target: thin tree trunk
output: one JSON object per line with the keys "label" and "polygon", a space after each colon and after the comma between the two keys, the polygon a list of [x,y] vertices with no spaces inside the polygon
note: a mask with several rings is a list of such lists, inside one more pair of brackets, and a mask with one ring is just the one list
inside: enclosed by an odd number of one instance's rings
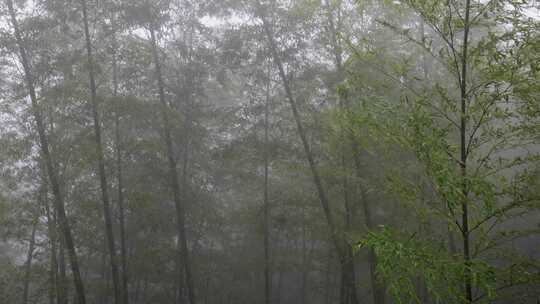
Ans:
{"label": "thin tree trunk", "polygon": [[[330,208],[328,199],[312,152],[310,148],[297,106],[289,83],[289,79],[286,76],[274,37],[267,20],[259,3],[258,4],[260,17],[263,23],[263,28],[266,34],[272,56],[277,67],[283,84],[288,101],[291,107],[298,131],[309,165],[322,208],[330,231],[332,240],[340,257],[343,267],[346,267],[345,264],[350,265],[351,260],[348,253],[347,247],[351,247],[347,243],[343,236],[338,230],[334,222]],[[356,304],[357,300],[356,296],[353,292],[351,304]],[[348,275],[347,279],[354,279],[354,276]],[[352,281],[351,285],[356,285]]]}
{"label": "thin tree trunk", "polygon": [[[341,272],[342,277],[341,278],[340,299],[340,303],[353,303],[356,296],[356,276],[354,256],[352,249],[349,245],[346,250],[350,250],[349,259],[344,263],[342,263]],[[347,232],[351,229],[352,217],[352,210],[350,202],[349,192],[349,188],[347,174],[345,173],[342,182],[344,195],[345,219],[345,228]],[[342,159],[342,167],[344,171],[346,171],[345,161],[345,157],[343,154]],[[342,152],[346,151],[344,148]]]}
{"label": "thin tree trunk", "polygon": [[[328,18],[331,34],[331,38],[335,59],[335,64],[337,71],[340,76],[344,74],[342,54],[342,50],[339,45],[337,33],[338,31],[332,13],[332,9],[327,2]],[[368,253],[368,261],[370,268],[370,275],[372,286],[372,291],[375,304],[383,304],[385,296],[384,287],[380,284],[377,281],[375,270],[376,268],[376,257],[372,248]],[[349,143],[348,145],[353,155],[355,167],[355,174],[357,179],[360,180],[361,174],[361,165],[359,159],[359,148],[350,133],[349,135],[349,139],[344,141]],[[361,189],[360,204],[363,208],[366,225],[370,230],[374,228],[371,210],[364,191]],[[352,219],[352,209],[349,202],[348,204],[347,177],[346,173],[343,182],[344,186],[346,217],[346,224],[349,229]],[[340,106],[346,110],[350,109],[348,104],[345,100],[340,100]],[[345,158],[342,159],[343,168],[346,169],[345,164]],[[341,3],[337,3],[338,10],[339,11]],[[354,269],[354,261],[352,261],[351,265]],[[346,274],[342,274],[342,278],[347,275]],[[342,269],[343,271],[347,271],[348,266],[346,269]],[[350,248],[351,253],[352,256],[352,248]]]}
{"label": "thin tree trunk", "polygon": [[99,302],[104,304],[108,304],[110,299],[109,295],[110,279],[107,263],[107,254],[108,256],[107,243],[105,239],[102,245],[103,246],[101,251],[101,280],[103,288],[100,291],[99,298]]}
{"label": "thin tree trunk", "polygon": [[348,304],[349,302],[349,296],[348,298],[349,292],[348,287],[346,281],[347,283],[347,278],[345,266],[343,263],[340,263],[340,276],[341,274],[340,280],[340,284],[339,289],[340,287],[339,303],[342,304]]}
{"label": "thin tree trunk", "polygon": [[27,304],[28,302],[28,297],[30,284],[31,270],[32,263],[35,246],[35,237],[37,226],[38,221],[37,218],[33,221],[31,235],[29,242],[29,247],[27,255],[27,259],[25,265],[25,275],[23,291],[23,301],[22,299],[23,304]]}
{"label": "thin tree trunk", "polygon": [[356,275],[354,261],[354,256],[353,251],[351,246],[346,246],[344,256],[340,257],[341,273],[341,286],[340,303],[345,304],[351,304],[358,303],[358,300],[356,292]]}
{"label": "thin tree trunk", "polygon": [[122,165],[122,150],[120,128],[120,112],[121,108],[116,99],[118,96],[118,71],[117,56],[116,52],[117,48],[115,15],[112,22],[113,30],[112,36],[113,42],[113,52],[112,56],[113,72],[113,95],[117,104],[115,112],[115,150],[116,158],[118,202],[120,231],[120,241],[122,276],[122,300],[123,304],[129,304],[128,281],[127,256],[125,225],[124,192]]}
{"label": "thin tree trunk", "polygon": [[148,296],[147,291],[148,293],[148,287],[149,281],[147,277],[145,277],[144,280],[142,295],[142,303],[146,303],[148,302],[147,300]]}
{"label": "thin tree trunk", "polygon": [[[279,74],[283,84],[287,98],[291,107],[298,131],[309,165],[323,211],[331,233],[331,237],[339,256],[343,271],[348,273],[343,277],[349,280],[355,280],[354,267],[354,263],[352,257],[352,249],[343,236],[338,230],[334,222],[330,208],[328,199],[322,183],[318,169],[312,152],[309,145],[307,138],[288,79],[286,76],[281,58],[272,32],[261,7],[257,1],[260,17],[263,23],[263,27],[269,43],[271,52],[275,63],[278,68]],[[356,292],[350,292],[350,303],[354,304],[358,303]],[[356,281],[345,282],[349,286],[356,286]]]}
{"label": "thin tree trunk", "polygon": [[[302,226],[302,241],[301,245],[302,249],[302,253],[301,276],[301,304],[306,304],[307,297],[306,297],[308,281],[308,263],[307,250],[306,229],[306,225],[305,220]],[[303,208],[303,214],[305,214],[305,208]]]}
{"label": "thin tree trunk", "polygon": [[330,247],[328,251],[327,261],[326,265],[325,278],[324,282],[325,282],[324,286],[325,290],[325,295],[324,304],[331,304],[330,300],[331,300],[332,293],[331,286],[331,273],[333,257],[332,256],[332,248]]}
{"label": "thin tree trunk", "polygon": [[78,260],[70,227],[65,211],[65,207],[58,180],[58,173],[54,167],[50,151],[48,140],[45,129],[41,111],[39,107],[34,85],[34,79],[31,70],[24,41],[20,32],[12,0],[6,0],[14,33],[16,39],[25,76],[25,80],[31,102],[31,106],[38,133],[42,156],[45,162],[51,185],[54,197],[55,207],[58,212],[60,226],[64,237],[70,260],[74,283],[77,295],[78,304],[85,304],[86,300],[83,282],[80,273]]}
{"label": "thin tree trunk", "polygon": [[177,242],[176,247],[177,252],[176,253],[175,274],[175,278],[173,284],[174,284],[173,288],[175,291],[175,303],[180,304],[184,304],[185,291],[185,287],[183,283],[185,278],[184,277],[183,264],[182,253],[181,255],[182,250],[180,242]]}
{"label": "thin tree trunk", "polygon": [[[346,250],[351,252],[347,254],[348,258],[342,265],[341,271],[342,273],[341,288],[340,299],[341,297],[340,303],[354,303],[356,296],[356,270],[353,251],[351,247],[347,246]],[[350,202],[348,181],[347,174],[344,174],[343,181],[344,202],[345,212],[345,228],[348,232],[351,228],[351,224],[353,220],[352,210]],[[345,162],[345,158],[343,155],[342,160],[342,168],[346,170]]]}
{"label": "thin tree trunk", "polygon": [[121,253],[122,278],[123,300],[124,304],[129,304],[128,281],[127,254],[126,238],[125,227],[125,218],[124,197],[123,192],[124,188],[123,183],[121,142],[120,127],[119,110],[117,110],[115,116],[115,132],[116,152],[117,172],[118,194],[118,205],[119,211],[120,231]]}
{"label": "thin tree trunk", "polygon": [[57,291],[59,304],[68,304],[68,285],[66,269],[65,254],[65,244],[64,237],[60,235],[59,240],[58,262],[59,267],[58,272],[59,270],[58,277],[58,289]]}
{"label": "thin tree trunk", "polygon": [[467,163],[468,153],[466,145],[467,121],[467,106],[468,96],[467,89],[468,55],[468,50],[470,26],[470,12],[471,0],[466,0],[465,9],[464,32],[461,61],[461,72],[460,95],[461,99],[460,140],[460,164],[462,179],[462,228],[461,226],[463,241],[463,253],[465,264],[465,283],[464,281],[465,296],[467,303],[472,303],[472,280],[471,269],[470,242],[468,218],[468,201],[469,191],[467,181]]}
{"label": "thin tree trunk", "polygon": [[57,290],[58,286],[57,277],[58,268],[57,257],[57,250],[56,223],[53,221],[47,197],[48,191],[46,182],[44,178],[42,182],[44,189],[44,204],[46,213],[47,223],[47,227],[50,250],[50,258],[49,281],[49,304],[54,304],[57,300]]}
{"label": "thin tree trunk", "polygon": [[[279,74],[283,84],[287,98],[290,104],[297,127],[298,132],[305,152],[319,197],[325,216],[331,230],[333,239],[336,240],[338,239],[328,200],[326,193],[323,186],[317,166],[308,142],[307,138],[295,100],[292,91],[290,87],[289,80],[286,76],[281,58],[277,50],[277,46],[265,16],[261,16],[263,23],[264,30],[266,34],[274,61],[279,70]],[[341,246],[337,246],[340,250],[341,250]],[[336,242],[337,245],[340,242]]]}
{"label": "thin tree trunk", "polygon": [[343,172],[342,187],[343,185],[343,193],[345,212],[345,229],[350,232],[352,221],[353,221],[352,210],[350,200],[349,189],[349,185],[347,169],[348,167],[346,163],[345,154],[345,149],[343,149],[343,154],[341,158],[341,165]]}
{"label": "thin tree trunk", "polygon": [[97,91],[95,80],[94,66],[91,40],[89,30],[87,7],[86,0],[82,0],[82,8],[87,57],[88,66],[87,67],[89,76],[90,98],[94,128],[96,154],[98,158],[98,172],[102,197],[107,243],[110,257],[110,262],[114,293],[115,303],[118,304],[122,303],[121,290],[117,262],[112,220],[109,197],[107,186],[107,181],[101,132],[101,122],[98,108]]}
{"label": "thin tree trunk", "polygon": [[[193,102],[189,96],[187,98],[186,106],[184,114],[185,118],[184,127],[184,142],[182,160],[182,173],[181,182],[184,200],[187,202],[190,196],[189,173],[189,164],[191,149],[191,140],[190,136],[193,122],[192,121]],[[181,266],[180,266],[178,270],[178,280],[184,280],[185,270],[184,272]],[[182,297],[184,293],[184,285],[179,283],[178,288],[179,288],[178,293]],[[179,257],[180,259],[179,265],[181,265],[182,260],[181,254]],[[189,265],[184,265],[184,267],[189,267]],[[194,247],[192,251],[195,251]],[[183,244],[178,244],[181,246]],[[184,262],[186,261],[184,258]]]}
{"label": "thin tree trunk", "polygon": [[[191,194],[190,173],[189,168],[191,153],[192,139],[191,137],[193,125],[193,114],[194,108],[193,91],[196,85],[194,82],[194,75],[187,76],[187,87],[190,88],[185,96],[184,121],[183,132],[184,130],[184,137],[182,161],[181,189],[185,203],[189,201]],[[192,274],[191,273],[187,245],[187,240],[181,243],[181,246],[186,246],[182,251],[186,258],[183,259],[184,263],[184,267],[183,272],[180,266],[178,275],[180,280],[184,278],[187,282],[188,288],[188,295],[191,304],[194,296],[189,294],[194,291]],[[189,64],[192,64],[193,46],[193,36],[194,28],[192,23],[191,25],[189,35],[189,50],[186,56]],[[180,289],[179,292],[181,296],[184,293],[183,284],[178,285]],[[194,245],[193,254],[195,254],[196,248]],[[185,210],[182,215],[185,219]],[[186,240],[185,232],[183,233]],[[178,97],[181,97],[179,93]],[[185,231],[185,226],[183,229]]]}
{"label": "thin tree trunk", "polygon": [[44,208],[47,221],[47,234],[49,245],[50,264],[49,265],[49,279],[48,281],[49,285],[48,292],[49,304],[54,304],[57,299],[56,295],[57,287],[57,273],[58,269],[57,256],[57,249],[56,224],[53,220],[49,204],[48,197],[48,188],[47,179],[45,176],[45,170],[42,162],[40,162],[41,184],[41,202]]}
{"label": "thin tree trunk", "polygon": [[166,101],[163,78],[161,70],[161,65],[159,60],[158,49],[155,33],[154,25],[150,25],[149,29],[151,40],[152,53],[154,61],[158,83],[159,98],[163,123],[164,138],[166,146],[169,170],[170,185],[173,195],[175,204],[177,223],[177,235],[181,248],[181,255],[184,261],[183,266],[185,273],[189,302],[192,304],[196,304],[192,275],[189,260],[189,254],[187,245],[187,241],[185,229],[185,211],[181,200],[179,182],[176,159],[174,155],[170,124],[168,112],[169,107]]}
{"label": "thin tree trunk", "polygon": [[[263,193],[264,215],[264,279],[265,297],[264,304],[270,304],[271,298],[271,285],[270,260],[270,213],[268,184],[269,158],[269,113],[270,91],[270,79],[268,79],[266,90],[265,104],[264,121],[264,150],[263,154],[264,162],[264,186]],[[268,76],[270,76],[269,72]]]}
{"label": "thin tree trunk", "polygon": [[136,280],[135,287],[134,295],[132,299],[133,303],[139,303],[139,298],[141,286],[141,281],[138,277]]}
{"label": "thin tree trunk", "polygon": [[280,304],[281,302],[283,286],[283,279],[284,273],[283,275],[283,270],[280,266],[277,281],[277,292],[276,299],[275,303]]}
{"label": "thin tree trunk", "polygon": [[[276,256],[275,254],[273,264],[274,274],[277,270],[276,279],[276,288],[272,292],[272,299],[275,304],[281,304],[281,297],[283,286],[283,269],[282,265],[283,263],[278,260],[279,257],[276,251]],[[281,238],[281,230],[277,230],[275,237],[275,241],[278,245],[282,242]],[[284,235],[283,242],[287,243],[287,237],[288,236]],[[285,248],[286,251],[289,248]]]}

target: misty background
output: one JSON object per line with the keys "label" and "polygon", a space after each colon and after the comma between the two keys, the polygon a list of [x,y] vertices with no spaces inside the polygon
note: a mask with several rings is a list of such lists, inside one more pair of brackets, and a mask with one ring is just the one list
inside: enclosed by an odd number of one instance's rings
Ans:
{"label": "misty background", "polygon": [[253,303],[275,304],[508,303],[540,303],[540,2],[528,0],[0,0],[0,303],[98,304],[159,303],[220,304]]}

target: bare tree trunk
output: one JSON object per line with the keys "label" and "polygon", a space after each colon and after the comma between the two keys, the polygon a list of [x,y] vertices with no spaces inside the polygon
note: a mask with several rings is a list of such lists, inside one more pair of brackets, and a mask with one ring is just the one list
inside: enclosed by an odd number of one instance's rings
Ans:
{"label": "bare tree trunk", "polygon": [[[354,256],[352,248],[348,248],[345,250],[350,250],[350,258],[343,262],[342,261],[341,270],[340,303],[354,303],[356,296],[356,271]],[[345,217],[345,227],[346,231],[350,231],[353,217],[349,194],[349,184],[346,170],[347,168],[345,164],[345,149],[342,149],[342,168],[345,172],[342,181],[344,197]]]}
{"label": "bare tree trunk", "polygon": [[176,247],[177,252],[176,253],[175,274],[175,278],[173,284],[173,288],[175,291],[175,303],[183,304],[185,299],[185,287],[183,283],[185,279],[184,276],[183,265],[183,261],[181,251],[182,253],[182,248],[180,242],[177,242]]}
{"label": "bare tree trunk", "polygon": [[138,277],[136,280],[135,287],[134,295],[132,299],[133,303],[139,303],[139,298],[141,286],[141,281]]}
{"label": "bare tree trunk", "polygon": [[120,241],[122,276],[122,304],[129,304],[128,278],[126,241],[125,226],[124,192],[122,165],[122,150],[120,126],[120,111],[121,109],[116,99],[118,96],[118,71],[117,56],[116,52],[117,48],[116,31],[116,25],[114,13],[113,12],[112,23],[113,31],[112,35],[113,45],[112,63],[113,67],[113,96],[117,105],[115,112],[115,143],[117,188],[120,229]]}
{"label": "bare tree trunk", "polygon": [[[277,272],[276,277],[276,289],[272,290],[273,294],[273,303],[277,304],[281,304],[281,298],[283,286],[283,275],[284,277],[283,271],[282,262],[278,260],[279,256],[277,254],[277,249],[274,257],[273,264],[273,269],[278,269],[273,273]],[[277,230],[275,237],[275,241],[278,245],[282,242],[281,237],[281,230]],[[283,241],[287,246],[287,235],[283,235]],[[285,250],[288,250],[288,247],[286,246]]]}
{"label": "bare tree trunk", "polygon": [[107,262],[107,254],[108,256],[107,244],[106,240],[104,240],[102,246],[103,246],[100,251],[101,255],[101,279],[103,288],[98,292],[100,292],[99,297],[99,303],[108,304],[110,299],[109,295],[110,285],[110,273],[108,269]]}
{"label": "bare tree trunk", "polygon": [[124,187],[123,183],[121,143],[120,126],[119,110],[116,111],[115,118],[115,133],[116,151],[117,173],[118,195],[118,205],[119,211],[120,231],[121,253],[122,276],[123,304],[129,304],[128,281],[127,254],[126,238],[125,227],[125,218],[124,197],[123,193]]}
{"label": "bare tree trunk", "polygon": [[142,303],[148,303],[147,299],[148,297],[147,293],[148,289],[148,285],[149,281],[147,277],[145,275],[144,280],[142,294]]}
{"label": "bare tree trunk", "polygon": [[[312,152],[310,148],[297,106],[289,83],[289,79],[286,76],[284,69],[273,34],[260,6],[258,3],[260,17],[263,23],[263,27],[269,43],[271,52],[280,75],[285,91],[288,100],[291,107],[298,131],[309,165],[313,179],[326,220],[330,230],[332,239],[342,263],[348,263],[347,252],[348,244],[335,225],[329,205],[329,202]],[[357,304],[355,295],[353,304]],[[353,276],[348,276],[349,279],[353,279]]]}
{"label": "bare tree trunk", "polygon": [[68,285],[66,269],[65,254],[65,242],[63,236],[60,236],[59,239],[58,263],[59,267],[58,272],[59,270],[58,277],[58,289],[57,291],[59,304],[68,304]]}
{"label": "bare tree trunk", "polygon": [[345,304],[351,304],[358,303],[358,300],[356,292],[356,284],[355,286],[356,279],[356,275],[354,261],[354,256],[351,245],[345,248],[345,255],[340,257],[341,273],[341,284],[340,303]]}
{"label": "bare tree trunk", "polygon": [[[264,150],[263,154],[264,162],[264,186],[263,193],[264,215],[264,283],[265,297],[264,304],[270,304],[271,298],[271,289],[272,279],[270,271],[270,213],[268,184],[269,158],[269,113],[270,91],[270,78],[269,80],[270,72],[268,74],[265,102],[264,123]],[[267,69],[270,71],[270,68]]]}
{"label": "bare tree trunk", "polygon": [[114,293],[115,303],[118,304],[122,303],[121,290],[117,262],[112,220],[109,197],[107,186],[107,181],[101,132],[101,122],[98,108],[97,93],[94,71],[94,66],[91,40],[89,30],[86,0],[82,0],[82,6],[84,29],[87,55],[90,92],[90,100],[91,104],[94,128],[96,154],[98,158],[98,172],[102,197],[105,225],[106,235],[109,253]]}
{"label": "bare tree trunk", "polygon": [[279,270],[278,275],[277,281],[278,279],[277,286],[277,293],[275,303],[280,304],[281,302],[283,286],[283,279],[284,273],[283,275],[283,270],[280,266]]}
{"label": "bare tree trunk", "polygon": [[[312,152],[310,148],[297,106],[290,85],[289,80],[286,76],[283,65],[272,31],[260,5],[257,1],[258,12],[263,23],[263,28],[267,38],[274,61],[278,69],[285,91],[288,100],[291,107],[298,131],[309,165],[313,179],[326,220],[330,230],[332,240],[339,255],[343,271],[347,271],[346,280],[355,280],[354,270],[354,266],[352,258],[352,250],[342,234],[340,232],[334,222],[330,208],[328,199]],[[352,292],[350,296],[351,304],[357,304],[356,292]],[[347,282],[348,286],[355,286],[356,282]],[[353,267],[351,273],[351,262]]]}
{"label": "bare tree trunk", "polygon": [[[185,211],[181,200],[178,173],[176,160],[174,154],[171,132],[171,127],[168,112],[169,107],[166,101],[163,78],[161,70],[161,65],[159,60],[158,49],[153,23],[149,28],[151,39],[151,45],[158,83],[159,97],[163,124],[164,138],[166,146],[171,187],[173,194],[176,210],[178,243],[180,243],[181,253],[184,263],[183,267],[185,272],[188,296],[190,304],[196,304],[192,275],[190,266],[189,257],[185,227]],[[179,278],[179,285],[181,281]]]}
{"label": "bare tree trunk", "polygon": [[332,262],[333,260],[331,246],[328,251],[327,261],[326,265],[325,278],[324,283],[325,281],[324,287],[325,285],[325,297],[324,304],[331,304],[332,292],[331,287],[331,276]]}
{"label": "bare tree trunk", "polygon": [[27,304],[28,302],[28,297],[30,284],[31,270],[32,263],[35,245],[35,237],[37,226],[38,220],[37,218],[33,221],[31,235],[29,242],[29,248],[27,254],[27,259],[25,265],[25,275],[23,291],[23,298],[22,302],[23,304]]}
{"label": "bare tree trunk", "polygon": [[[190,136],[192,127],[192,117],[193,103],[190,97],[188,95],[186,102],[186,106],[184,114],[185,118],[184,129],[184,141],[182,160],[182,173],[181,182],[184,200],[188,202],[190,195],[189,168],[189,164],[191,149],[191,140]],[[184,272],[181,266],[179,268],[178,278],[182,280],[186,274],[185,269]],[[179,289],[178,292],[181,297],[184,293],[184,284],[178,284]],[[179,265],[181,265],[182,256],[180,256],[180,260]],[[184,265],[184,268],[190,266],[188,265]],[[183,246],[180,242],[179,246]],[[195,251],[194,247],[192,251]],[[184,258],[184,262],[186,261]]]}
{"label": "bare tree trunk", "polygon": [[[307,300],[307,296],[308,282],[309,276],[308,268],[310,261],[310,257],[308,257],[307,238],[307,231],[306,222],[304,221],[302,228],[302,239],[301,243],[302,251],[301,277],[301,304],[305,304]],[[305,214],[305,208],[303,208],[303,214]]]}
{"label": "bare tree trunk", "polygon": [[351,224],[353,220],[352,208],[351,207],[349,189],[349,185],[347,169],[348,167],[346,163],[345,155],[344,151],[346,150],[344,148],[343,150],[341,162],[341,167],[343,171],[342,185],[343,187],[343,194],[345,214],[345,228],[348,232],[351,228]]}
{"label": "bare tree trunk", "polygon": [[[49,304],[54,304],[57,300],[57,290],[58,286],[57,279],[58,266],[57,259],[57,248],[56,225],[53,221],[48,201],[45,195],[44,201],[47,221],[47,227],[48,235],[50,250],[50,254],[49,285]],[[43,190],[47,196],[48,191]]]}
{"label": "bare tree trunk", "polygon": [[58,173],[55,168],[50,153],[49,145],[40,108],[34,86],[34,79],[31,70],[24,41],[20,32],[12,0],[6,0],[15,37],[19,50],[21,61],[24,71],[26,84],[31,102],[31,106],[38,133],[41,150],[41,154],[45,163],[54,197],[55,207],[58,213],[60,226],[64,237],[70,260],[74,283],[77,295],[78,304],[85,304],[86,300],[83,282],[80,273],[78,260],[70,227],[65,211],[65,207],[58,180]]}
{"label": "bare tree trunk", "polygon": [[43,166],[40,162],[41,174],[41,187],[42,203],[45,211],[45,215],[47,220],[47,235],[49,246],[50,263],[49,266],[49,281],[48,279],[49,286],[48,290],[49,304],[54,304],[57,299],[56,295],[57,287],[57,273],[58,269],[57,256],[57,249],[56,224],[53,220],[49,204],[48,197],[48,187]]}

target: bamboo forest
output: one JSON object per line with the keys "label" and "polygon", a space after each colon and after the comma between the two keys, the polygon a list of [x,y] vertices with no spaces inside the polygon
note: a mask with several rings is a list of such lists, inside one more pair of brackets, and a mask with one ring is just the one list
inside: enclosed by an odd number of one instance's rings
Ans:
{"label": "bamboo forest", "polygon": [[0,304],[540,304],[540,0],[0,0]]}

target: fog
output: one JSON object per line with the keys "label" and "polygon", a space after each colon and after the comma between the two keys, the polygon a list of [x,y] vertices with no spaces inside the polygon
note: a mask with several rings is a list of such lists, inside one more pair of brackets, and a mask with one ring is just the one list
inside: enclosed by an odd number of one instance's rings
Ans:
{"label": "fog", "polygon": [[540,5],[537,1],[409,0],[391,1],[377,0],[0,0],[0,303],[45,304],[184,304],[400,304],[540,303]]}

